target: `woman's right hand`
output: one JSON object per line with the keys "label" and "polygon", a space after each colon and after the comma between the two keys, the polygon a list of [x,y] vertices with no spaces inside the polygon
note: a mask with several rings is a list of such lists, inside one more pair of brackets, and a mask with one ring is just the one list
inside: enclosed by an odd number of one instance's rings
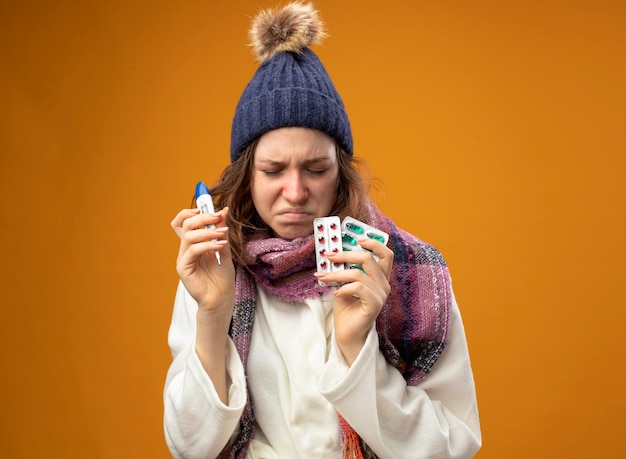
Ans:
{"label": "woman's right hand", "polygon": [[[227,236],[228,229],[225,225],[228,208],[212,214],[202,214],[196,209],[182,209],[170,224],[180,239],[180,247],[176,265],[177,271],[185,287],[198,304],[195,350],[206,372],[211,379],[218,394],[223,403],[228,403],[228,382],[225,357],[228,330],[234,306],[235,272]],[[221,265],[217,262],[216,251],[220,251]],[[207,225],[215,225],[215,228],[206,228]]]}
{"label": "woman's right hand", "polygon": [[[235,275],[227,235],[228,229],[225,225],[228,208],[212,214],[201,214],[198,209],[185,209],[179,212],[170,224],[180,240],[180,246],[176,266],[177,271],[186,289],[196,301],[201,311],[223,312],[230,316],[234,303]],[[221,265],[217,262],[215,251],[220,251]],[[215,225],[215,228],[206,228],[207,225]]]}

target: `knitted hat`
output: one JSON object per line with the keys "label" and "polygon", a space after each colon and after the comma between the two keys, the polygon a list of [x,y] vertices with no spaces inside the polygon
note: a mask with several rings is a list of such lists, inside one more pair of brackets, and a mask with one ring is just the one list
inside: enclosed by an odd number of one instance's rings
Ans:
{"label": "knitted hat", "polygon": [[353,155],[353,141],[349,122],[342,100],[320,60],[308,47],[324,36],[323,25],[317,13],[310,4],[295,2],[277,10],[262,11],[254,20],[250,31],[251,43],[261,64],[243,92],[237,106],[232,125],[230,154],[231,162],[235,162],[246,147],[265,132],[282,127],[305,127],[317,129],[333,137],[348,154]]}

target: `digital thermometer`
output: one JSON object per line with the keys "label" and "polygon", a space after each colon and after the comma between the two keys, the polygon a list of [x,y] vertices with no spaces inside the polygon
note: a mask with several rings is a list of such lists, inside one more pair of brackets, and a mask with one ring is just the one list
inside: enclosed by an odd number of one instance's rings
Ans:
{"label": "digital thermometer", "polygon": [[[203,182],[198,182],[196,188],[195,197],[197,206],[200,210],[202,214],[215,213],[214,206],[208,189]],[[215,255],[219,266],[221,264],[221,259],[219,251],[215,251]],[[215,228],[215,225],[207,225],[206,228],[208,229]]]}

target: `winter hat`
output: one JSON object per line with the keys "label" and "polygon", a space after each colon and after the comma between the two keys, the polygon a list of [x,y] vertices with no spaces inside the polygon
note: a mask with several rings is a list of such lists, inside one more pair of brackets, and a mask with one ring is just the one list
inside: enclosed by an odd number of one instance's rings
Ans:
{"label": "winter hat", "polygon": [[231,162],[235,162],[250,143],[267,131],[283,127],[306,127],[320,130],[334,138],[349,155],[353,155],[353,142],[350,125],[342,100],[320,60],[308,46],[319,41],[324,36],[323,25],[312,5],[295,2],[276,10],[261,11],[253,22],[250,32],[251,44],[261,65],[244,90],[237,105],[232,125],[230,154]]}

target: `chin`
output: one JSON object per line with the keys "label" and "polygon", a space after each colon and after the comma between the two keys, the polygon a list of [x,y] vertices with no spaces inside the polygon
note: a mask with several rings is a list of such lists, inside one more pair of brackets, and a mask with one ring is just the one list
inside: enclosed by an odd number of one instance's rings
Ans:
{"label": "chin", "polygon": [[285,228],[279,228],[277,232],[275,229],[274,233],[279,237],[286,240],[293,240],[301,237],[305,237],[313,233],[312,223],[306,227],[302,226]]}

